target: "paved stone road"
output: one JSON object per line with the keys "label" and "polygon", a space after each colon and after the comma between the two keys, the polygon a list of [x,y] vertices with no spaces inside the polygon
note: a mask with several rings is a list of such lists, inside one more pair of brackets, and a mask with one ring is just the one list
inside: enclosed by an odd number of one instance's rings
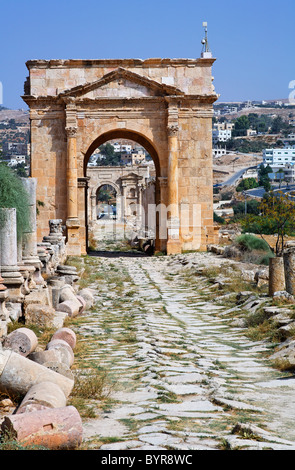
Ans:
{"label": "paved stone road", "polygon": [[[116,382],[111,394],[112,402],[110,408],[100,409],[96,418],[84,420],[84,439],[90,447],[104,449],[167,449],[206,450],[234,448],[251,449],[295,449],[295,378],[285,377],[269,365],[265,355],[270,345],[263,342],[253,342],[245,337],[245,329],[232,327],[232,317],[227,313],[228,307],[215,297],[206,279],[198,276],[197,283],[190,283],[183,270],[173,262],[173,258],[162,257],[142,258],[92,258],[93,270],[105,278],[94,281],[90,286],[96,291],[96,306],[85,318],[77,330],[89,344],[86,361],[95,363],[107,371]],[[204,262],[209,255],[199,253],[200,261]]]}

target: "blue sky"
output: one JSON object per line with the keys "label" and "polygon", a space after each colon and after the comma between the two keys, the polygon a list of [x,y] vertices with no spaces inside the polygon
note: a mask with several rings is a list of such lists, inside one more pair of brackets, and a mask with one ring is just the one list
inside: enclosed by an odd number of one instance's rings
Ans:
{"label": "blue sky", "polygon": [[208,21],[209,43],[216,61],[213,67],[214,84],[217,93],[221,94],[220,101],[288,98],[290,81],[295,79],[295,4],[294,0],[251,0],[247,1],[229,0],[110,0],[56,1],[45,2],[34,0],[2,0],[0,7],[0,80],[3,86],[3,105],[10,108],[26,107],[20,97],[23,93],[23,84],[28,73],[24,62],[31,59],[78,59],[167,57],[174,58],[195,58],[200,56],[203,33],[202,21]]}

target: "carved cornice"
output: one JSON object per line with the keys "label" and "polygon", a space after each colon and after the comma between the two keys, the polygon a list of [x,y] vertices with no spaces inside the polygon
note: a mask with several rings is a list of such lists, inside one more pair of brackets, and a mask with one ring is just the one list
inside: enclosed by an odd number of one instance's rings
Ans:
{"label": "carved cornice", "polygon": [[92,59],[88,60],[80,59],[62,59],[40,60],[30,60],[25,63],[29,71],[32,68],[42,69],[51,68],[69,68],[76,67],[74,68],[97,67],[138,67],[142,68],[151,67],[176,66],[174,67],[185,66],[189,67],[204,66],[211,66],[215,62],[216,58],[198,58],[194,59],[190,58],[156,58],[140,59],[129,58],[125,59]]}
{"label": "carved cornice", "polygon": [[[90,179],[90,177],[79,177],[78,180],[78,188],[88,188],[89,183]],[[96,195],[92,196],[89,197],[93,198],[92,197],[96,198]]]}

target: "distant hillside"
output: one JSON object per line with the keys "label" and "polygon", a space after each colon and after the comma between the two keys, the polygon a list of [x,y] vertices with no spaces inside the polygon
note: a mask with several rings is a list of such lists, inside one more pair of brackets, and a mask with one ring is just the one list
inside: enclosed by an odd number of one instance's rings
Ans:
{"label": "distant hillside", "polygon": [[10,109],[0,106],[0,122],[7,121],[11,120],[9,119],[14,119],[16,122],[29,124],[29,111],[24,109],[20,109],[16,110]]}

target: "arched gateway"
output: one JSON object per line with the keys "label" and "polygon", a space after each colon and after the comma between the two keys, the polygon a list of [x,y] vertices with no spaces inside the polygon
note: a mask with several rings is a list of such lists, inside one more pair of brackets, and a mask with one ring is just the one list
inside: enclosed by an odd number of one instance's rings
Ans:
{"label": "arched gateway", "polygon": [[25,86],[24,100],[30,108],[31,134],[31,176],[38,179],[37,198],[44,203],[38,218],[38,236],[41,240],[48,232],[48,220],[56,218],[63,220],[67,228],[67,246],[69,255],[79,255],[87,252],[87,220],[86,216],[87,196],[86,164],[93,151],[107,140],[121,138],[134,140],[147,149],[155,163],[157,202],[161,220],[167,219],[166,229],[157,231],[156,246],[166,249],[168,254],[179,253],[183,250],[205,249],[206,244],[214,242],[212,159],[212,126],[213,104],[217,97],[212,84],[211,68],[215,59],[209,58],[193,59],[153,59],[141,60],[133,59],[111,60],[39,60],[27,62],[29,73]]}

